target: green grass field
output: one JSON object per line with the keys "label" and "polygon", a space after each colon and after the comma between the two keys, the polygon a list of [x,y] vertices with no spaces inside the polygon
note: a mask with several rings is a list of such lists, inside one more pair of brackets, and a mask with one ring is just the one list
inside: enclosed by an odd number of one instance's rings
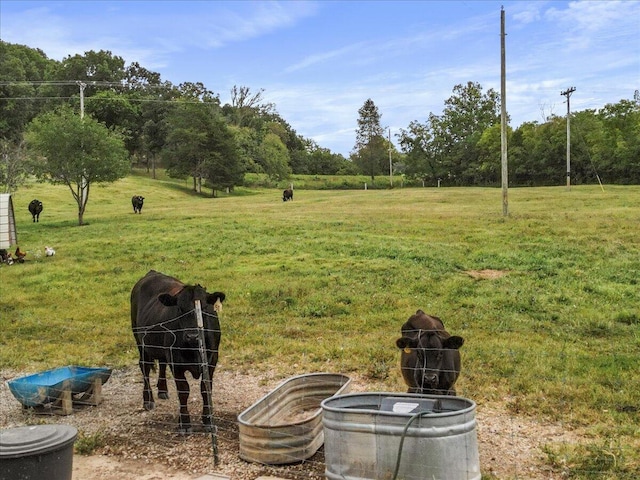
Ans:
{"label": "green grass field", "polygon": [[[152,180],[139,173],[108,186],[92,186],[83,226],[77,226],[77,208],[67,187],[31,183],[13,195],[20,248],[28,252],[26,263],[0,267],[0,367],[29,371],[70,364],[128,366],[137,364],[137,350],[130,330],[129,295],[133,284],[151,268],[228,294],[221,318],[223,333],[220,363],[231,369],[279,372],[282,376],[317,371],[357,372],[396,390],[403,390],[395,344],[401,324],[418,308],[441,317],[450,332],[466,338],[458,393],[479,402],[505,402],[511,412],[557,421],[586,431],[593,441],[564,452],[551,445],[547,453],[550,465],[568,457],[573,478],[640,478],[640,308],[638,301],[640,187],[594,186],[509,189],[509,217],[503,217],[500,188],[399,188],[387,190],[296,190],[294,202],[281,202],[281,189],[238,189],[232,194],[213,198],[192,193],[189,182]],[[35,197],[45,204],[39,223],[33,224],[26,205]],[[130,200],[135,193],[146,197],[142,215],[134,215]],[[503,275],[476,279],[470,272],[490,269]],[[55,257],[44,257],[45,244],[56,248]]]}

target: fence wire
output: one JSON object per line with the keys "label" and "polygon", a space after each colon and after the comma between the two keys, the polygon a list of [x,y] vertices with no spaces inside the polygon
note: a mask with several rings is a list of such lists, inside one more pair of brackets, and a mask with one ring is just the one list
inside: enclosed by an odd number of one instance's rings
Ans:
{"label": "fence wire", "polygon": [[[3,380],[0,384],[0,425],[3,429],[26,424],[56,423],[76,425],[80,432],[75,452],[101,453],[115,457],[161,462],[179,470],[195,472],[216,471],[234,478],[255,478],[263,474],[292,479],[325,479],[326,459],[326,445],[320,447],[316,453],[303,461],[293,456],[289,465],[266,465],[239,460],[240,442],[238,415],[273,389],[282,378],[254,378],[249,374],[239,374],[221,360],[213,377],[213,417],[217,426],[220,450],[220,465],[213,467],[209,435],[201,426],[202,400],[199,380],[188,377],[190,392],[188,406],[194,428],[192,435],[180,435],[178,431],[179,404],[173,377],[168,369],[169,400],[158,402],[158,392],[151,380],[157,409],[147,412],[142,409],[142,376],[137,366],[115,371],[102,388],[102,402],[95,406],[85,392],[72,392],[72,414],[60,415],[56,401],[69,391],[51,386],[49,402],[40,408],[24,408],[9,392],[8,381],[21,377],[19,373],[2,370]],[[601,479],[632,478],[618,473],[625,451],[613,441],[593,449],[582,464],[573,466],[564,451],[584,440],[577,438],[572,425],[575,415],[568,386],[571,374],[567,352],[563,350],[529,354],[506,347],[500,352],[491,352],[491,358],[501,360],[499,365],[489,364],[482,348],[477,347],[473,353],[462,351],[461,381],[457,385],[457,395],[476,402],[477,436],[481,470],[485,478],[506,479],[559,479],[568,477]],[[542,363],[556,365],[554,374],[560,377],[567,391],[567,399],[547,405],[549,416],[557,409],[556,420],[542,422],[520,413],[523,391],[533,388],[524,378],[527,371]],[[505,398],[476,397],[465,378],[481,377],[483,368],[499,370],[507,393]],[[188,333],[193,329],[172,329],[178,318],[152,327],[137,329],[144,336],[159,332],[172,334],[167,346],[169,358],[175,358],[175,353],[197,355],[198,348],[176,345],[177,334]],[[365,375],[355,373],[352,392],[372,391]],[[399,462],[418,462],[419,451],[394,450]],[[400,376],[399,352],[390,340],[389,352],[398,360],[391,368],[391,375]],[[272,445],[286,447],[297,439],[285,435],[281,443]],[[545,401],[544,391],[539,393],[540,401]],[[402,467],[392,464],[396,471]],[[397,478],[413,479],[405,475]],[[265,457],[269,453],[265,445]]]}

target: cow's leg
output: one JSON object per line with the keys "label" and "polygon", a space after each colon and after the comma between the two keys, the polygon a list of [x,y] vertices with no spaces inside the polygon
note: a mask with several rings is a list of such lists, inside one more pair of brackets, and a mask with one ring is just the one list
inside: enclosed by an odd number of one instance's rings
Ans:
{"label": "cow's leg", "polygon": [[145,410],[150,410],[154,409],[155,405],[149,379],[152,363],[153,362],[142,355],[139,363],[143,376],[144,387],[143,388],[143,406]]}
{"label": "cow's leg", "polygon": [[189,384],[185,377],[185,371],[181,369],[174,369],[173,372],[174,377],[179,400],[180,408],[179,429],[181,433],[191,433],[192,430],[190,416],[188,410]]}
{"label": "cow's leg", "polygon": [[169,398],[167,384],[166,376],[167,364],[161,360],[159,363],[159,373],[157,386],[158,392],[158,398],[165,400]]}

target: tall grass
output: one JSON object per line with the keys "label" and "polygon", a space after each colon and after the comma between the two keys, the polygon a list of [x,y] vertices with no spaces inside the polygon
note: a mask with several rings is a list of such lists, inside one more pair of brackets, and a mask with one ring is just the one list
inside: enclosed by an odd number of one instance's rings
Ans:
{"label": "tall grass", "polygon": [[[568,428],[584,428],[596,441],[613,442],[623,450],[624,464],[616,463],[619,475],[639,475],[640,343],[640,309],[638,302],[640,187],[572,187],[510,189],[508,218],[502,215],[501,190],[477,188],[404,188],[348,191],[298,190],[293,202],[282,203],[280,189],[241,188],[217,198],[192,193],[189,183],[166,179],[152,180],[138,173],[109,186],[92,188],[85,218],[87,226],[78,227],[76,205],[67,189],[34,183],[13,195],[20,248],[28,252],[27,263],[0,267],[0,367],[29,371],[68,364],[125,366],[137,363],[137,352],[130,327],[129,296],[132,285],[151,268],[226,293],[220,363],[226,368],[253,371],[275,371],[284,376],[313,371],[357,372],[382,383],[392,390],[403,390],[395,344],[401,324],[418,308],[441,317],[450,332],[466,337],[458,393],[479,402],[505,402],[511,412],[564,422]],[[26,205],[35,197],[45,203],[39,223],[33,224]],[[135,193],[146,197],[142,215],[134,215],[130,200]],[[471,276],[470,271],[497,270],[503,275],[487,278]],[[44,245],[54,246],[57,256],[44,257]]]}

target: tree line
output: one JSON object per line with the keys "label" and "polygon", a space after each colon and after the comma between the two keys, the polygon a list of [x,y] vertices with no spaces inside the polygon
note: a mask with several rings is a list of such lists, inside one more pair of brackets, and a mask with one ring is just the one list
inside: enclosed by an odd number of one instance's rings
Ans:
{"label": "tree line", "polygon": [[[391,134],[381,123],[381,115],[373,100],[368,98],[358,112],[355,146],[347,159],[298,134],[276,110],[276,106],[264,100],[263,91],[243,86],[232,87],[229,103],[223,105],[218,95],[199,82],[174,85],[135,62],[126,65],[122,58],[104,50],[66,57],[61,61],[49,59],[41,50],[0,41],[0,180],[6,190],[13,191],[26,175],[37,174],[44,179],[61,181],[60,177],[35,166],[33,150],[44,130],[44,120],[56,123],[81,109],[88,122],[96,122],[121,143],[129,163],[147,168],[153,176],[154,168],[163,167],[172,177],[193,179],[193,188],[200,192],[205,185],[213,191],[241,186],[245,173],[265,173],[275,184],[293,173],[319,175],[364,174],[371,177],[394,174],[427,185],[500,185],[501,179],[499,94],[472,81],[454,86],[441,114],[429,113],[423,121],[415,120],[394,135],[398,149],[391,141]],[[640,96],[636,90],[632,99],[571,114],[571,173],[573,184],[596,182],[598,177],[608,183],[640,183]],[[566,118],[550,115],[541,122],[532,121],[508,130],[509,185],[563,185],[566,172]],[[44,158],[44,145],[39,143],[39,158]],[[121,173],[121,158],[113,167]]]}
{"label": "tree line", "polygon": [[[325,174],[356,173],[352,163],[339,154],[335,154],[298,134],[277,112],[274,105],[264,101],[263,90],[253,91],[245,86],[233,86],[230,103],[222,105],[218,94],[209,90],[204,84],[188,82],[178,85],[162,80],[160,74],[148,70],[135,62],[127,66],[122,58],[107,51],[90,51],[82,55],[67,56],[61,61],[50,60],[41,50],[0,41],[0,179],[6,190],[13,191],[25,176],[35,173],[50,179],[57,176],[38,168],[34,153],[44,154],[42,143],[38,152],[26,147],[36,146],[35,137],[36,124],[41,135],[45,126],[41,122],[67,121],[70,109],[79,114],[81,109],[87,122],[96,121],[121,141],[131,164],[148,168],[151,173],[158,167],[165,168],[170,175],[179,178],[191,177],[196,191],[207,185],[211,190],[229,189],[242,184],[244,172],[265,173],[275,182],[288,178],[291,173]],[[59,149],[59,143],[49,150]]]}
{"label": "tree line", "polygon": [[[501,182],[501,127],[499,95],[491,89],[484,93],[480,84],[470,82],[454,87],[454,95],[445,101],[445,107],[441,115],[430,114],[425,122],[414,121],[397,135],[403,154],[401,169],[409,176],[423,179],[424,183],[435,184],[439,180],[451,185],[499,186]],[[592,109],[571,113],[570,158],[571,184],[580,184],[602,182],[624,184],[640,184],[640,94],[635,90],[633,100],[622,100],[615,104],[608,104],[598,110]],[[567,118],[551,115],[542,122],[526,122],[516,128],[507,127],[509,184],[515,186],[562,185],[566,178]]]}

